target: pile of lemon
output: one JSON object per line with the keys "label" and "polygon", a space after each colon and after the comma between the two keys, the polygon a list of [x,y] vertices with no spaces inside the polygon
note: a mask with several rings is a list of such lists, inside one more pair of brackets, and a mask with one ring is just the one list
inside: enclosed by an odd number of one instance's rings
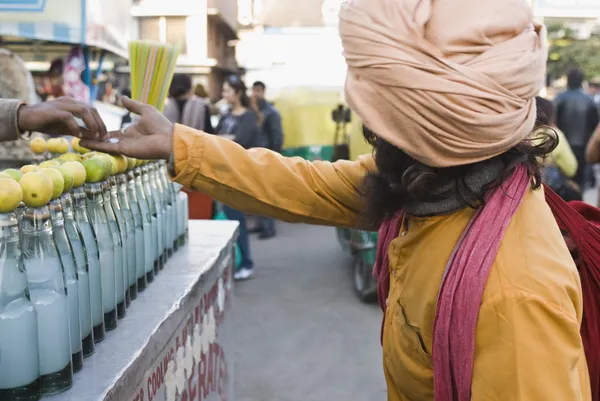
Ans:
{"label": "pile of lemon", "polygon": [[104,181],[113,175],[124,173],[131,169],[147,163],[148,162],[119,155],[112,155],[96,152],[92,152],[80,146],[78,138],[74,138],[71,145],[74,152],[69,152],[69,144],[66,138],[53,138],[47,141],[40,137],[31,139],[30,146],[36,155],[48,152],[58,156],[37,165],[29,164],[18,169],[7,169],[0,173],[0,213],[9,213],[15,211],[22,203],[26,206],[32,208],[42,207],[74,188],[78,188],[87,183],[96,183]]}

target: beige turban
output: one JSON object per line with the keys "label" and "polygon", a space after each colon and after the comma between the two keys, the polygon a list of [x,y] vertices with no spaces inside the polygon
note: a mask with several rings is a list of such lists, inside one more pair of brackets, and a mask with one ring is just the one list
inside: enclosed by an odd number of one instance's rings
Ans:
{"label": "beige turban", "polygon": [[340,33],[348,68],[345,90],[348,103],[371,130],[424,164],[435,167],[445,167],[468,164],[487,159],[503,153],[522,141],[533,129],[536,115],[535,98],[544,84],[547,49],[545,28],[532,22],[532,12],[527,0],[349,0],[344,3],[340,11]]}

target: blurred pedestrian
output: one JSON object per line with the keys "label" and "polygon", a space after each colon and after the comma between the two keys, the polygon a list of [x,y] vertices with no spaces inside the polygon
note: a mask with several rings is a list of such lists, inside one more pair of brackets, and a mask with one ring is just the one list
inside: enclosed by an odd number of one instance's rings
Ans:
{"label": "blurred pedestrian", "polygon": [[165,105],[163,113],[171,122],[181,124],[212,134],[215,132],[211,122],[210,107],[208,103],[203,99],[194,95],[191,76],[186,74],[175,74],[172,81],[169,91],[169,99]]}
{"label": "blurred pedestrian", "polygon": [[567,83],[568,89],[557,96],[555,100],[556,116],[556,125],[565,135],[577,159],[578,167],[574,180],[583,190],[589,186],[594,186],[595,182],[592,169],[587,166],[585,155],[587,145],[600,120],[597,107],[590,95],[586,94],[583,88],[585,77],[583,70],[579,68],[572,68],[567,75]]}
{"label": "blurred pedestrian", "polygon": [[[265,147],[280,154],[283,146],[283,130],[279,111],[270,103],[265,99],[266,90],[266,86],[264,82],[260,81],[255,81],[252,87],[252,95],[256,100],[259,108],[263,116],[262,132],[263,132]],[[255,231],[260,233],[259,236],[260,239],[268,239],[276,236],[275,220],[269,217],[259,217],[259,222]]]}
{"label": "blurred pedestrian", "polygon": [[[260,127],[263,117],[257,105],[253,105],[251,100],[248,96],[246,86],[239,76],[233,75],[227,78],[223,85],[222,98],[229,104],[229,109],[221,119],[217,127],[217,135],[227,138],[235,142],[245,149],[255,148],[261,146],[261,131]],[[230,220],[237,220],[240,224],[240,231],[238,239],[238,243],[242,257],[240,269],[235,273],[235,278],[241,280],[250,278],[254,273],[247,227],[246,218],[244,213],[225,204],[224,209],[225,213]]]}
{"label": "blurred pedestrian", "polygon": [[544,182],[566,201],[582,200],[582,195],[580,187],[572,179],[576,174],[578,165],[577,160],[563,132],[555,126],[554,111],[552,102],[539,96],[536,97],[537,115],[537,123],[538,127],[551,129],[557,135],[558,143],[556,147],[549,155],[545,162]]}

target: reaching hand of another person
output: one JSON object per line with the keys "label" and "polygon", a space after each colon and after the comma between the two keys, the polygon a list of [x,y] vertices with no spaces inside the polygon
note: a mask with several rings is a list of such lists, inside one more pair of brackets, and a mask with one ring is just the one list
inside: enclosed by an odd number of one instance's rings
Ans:
{"label": "reaching hand of another person", "polygon": [[[105,126],[96,109],[90,105],[80,102],[68,97],[62,97],[57,99],[34,105],[23,105],[19,107],[17,117],[17,124],[20,131],[23,132],[34,131],[54,135],[67,135],[96,139],[106,139],[108,134]],[[81,118],[88,128],[82,128],[75,119],[75,117]]]}
{"label": "reaching hand of another person", "polygon": [[124,97],[123,96],[122,101],[124,107],[131,112],[138,115],[140,118],[133,118],[133,123],[122,131],[116,131],[109,134],[111,140],[107,141],[89,140],[81,140],[81,146],[94,150],[109,153],[115,153],[140,159],[168,159],[173,147],[173,129],[174,125],[155,108],[137,101]]}

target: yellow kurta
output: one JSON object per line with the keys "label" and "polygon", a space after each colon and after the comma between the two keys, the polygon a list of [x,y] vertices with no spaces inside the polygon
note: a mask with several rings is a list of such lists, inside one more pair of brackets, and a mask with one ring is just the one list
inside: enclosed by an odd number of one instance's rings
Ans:
{"label": "yellow kurta", "polygon": [[[541,191],[530,191],[508,227],[492,269],[484,294],[478,318],[472,392],[472,401],[569,401],[590,400],[589,380],[579,329],[582,317],[582,302],[579,276]],[[356,227],[365,204],[358,193],[365,173],[376,168],[372,156],[363,156],[355,162],[309,162],[299,158],[286,158],[265,149],[244,150],[235,143],[177,125],[174,142],[176,180],[187,187],[202,191],[243,211],[270,216],[284,221]],[[472,210],[466,209],[449,215],[426,218],[411,218],[389,248],[391,279],[383,347],[384,365],[389,401],[433,401],[431,347],[436,301],[443,273],[451,252],[472,214]]]}

